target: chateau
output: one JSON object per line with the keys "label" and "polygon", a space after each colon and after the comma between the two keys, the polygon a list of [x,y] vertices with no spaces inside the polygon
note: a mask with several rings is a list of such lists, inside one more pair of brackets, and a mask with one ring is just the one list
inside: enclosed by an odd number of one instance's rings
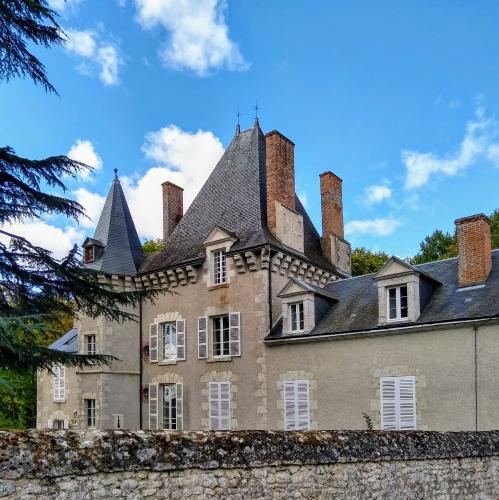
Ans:
{"label": "chateau", "polygon": [[188,210],[183,214],[183,189],[167,181],[163,185],[164,250],[145,258],[119,179],[114,179],[94,235],[84,241],[84,265],[99,272],[99,279],[123,291],[158,286],[165,291],[153,303],[144,301],[136,311],[138,322],[117,323],[83,317],[52,348],[73,352],[110,354],[119,359],[108,366],[95,366],[79,369],[61,367],[38,375],[37,428],[113,428],[182,430],[275,429],[364,429],[368,425],[387,430],[485,430],[499,427],[499,251],[491,251],[490,220],[481,214],[456,220],[459,257],[415,266],[392,256],[378,273],[351,278],[349,244],[343,237],[342,180],[330,172],[321,173],[322,234],[318,233],[295,193],[293,143],[276,130],[263,135],[257,120],[251,130],[237,130],[233,140]]}

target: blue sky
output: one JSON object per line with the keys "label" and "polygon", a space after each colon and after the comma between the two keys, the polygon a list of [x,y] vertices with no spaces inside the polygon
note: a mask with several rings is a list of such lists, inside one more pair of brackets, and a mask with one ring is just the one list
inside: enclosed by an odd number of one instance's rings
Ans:
{"label": "blue sky", "polygon": [[50,0],[70,38],[65,48],[36,49],[61,97],[49,95],[26,79],[0,84],[0,136],[4,144],[13,146],[18,154],[34,158],[66,153],[95,165],[96,175],[69,184],[74,197],[82,202],[92,218],[79,226],[56,218],[15,228],[60,254],[91,233],[115,168],[118,168],[141,238],[161,236],[161,182],[169,179],[185,186],[188,204],[233,136],[238,108],[244,129],[252,124],[256,99],[263,131],[278,129],[296,143],[296,187],[316,225],[320,229],[319,173],[330,169],[344,180],[344,209],[347,237],[353,244],[404,256],[415,254],[423,237],[437,228],[452,230],[454,218],[498,208],[499,164],[499,68],[497,64],[499,3],[494,1],[343,1],[320,1],[112,0]]}

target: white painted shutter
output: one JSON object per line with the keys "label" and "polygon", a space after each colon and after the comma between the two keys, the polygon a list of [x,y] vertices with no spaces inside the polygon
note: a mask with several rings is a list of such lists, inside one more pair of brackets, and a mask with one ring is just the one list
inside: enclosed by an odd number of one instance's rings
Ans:
{"label": "white painted shutter", "polygon": [[296,426],[297,430],[309,430],[310,426],[309,394],[309,381],[308,380],[304,381],[296,381],[296,420],[297,424]]}
{"label": "white painted shutter", "polygon": [[220,386],[220,423],[219,428],[222,430],[230,430],[231,426],[230,425],[230,382],[221,382],[219,386]]}
{"label": "white painted shutter", "polygon": [[185,339],[185,320],[177,320],[176,323],[177,347],[177,360],[186,360]]}
{"label": "white painted shutter", "polygon": [[219,396],[219,384],[215,382],[209,382],[209,426],[210,430],[218,430],[219,414],[219,402],[218,404]]}
{"label": "white painted shutter", "polygon": [[209,387],[209,421],[211,430],[230,430],[230,382],[210,382]]}
{"label": "white painted shutter", "polygon": [[208,322],[208,317],[198,317],[198,358],[203,359],[208,357],[208,328],[207,330]]}
{"label": "white painted shutter", "polygon": [[64,420],[63,425],[65,430],[69,429],[69,422],[68,420]]}
{"label": "white painted shutter", "polygon": [[53,421],[52,419],[48,419],[47,427],[50,429],[53,429]]}
{"label": "white painted shutter", "polygon": [[396,379],[392,377],[382,377],[380,380],[381,406],[381,430],[397,430],[397,388]]}
{"label": "white painted shutter", "polygon": [[149,387],[149,427],[152,431],[158,429],[158,384],[150,384]]}
{"label": "white painted shutter", "polygon": [[150,325],[149,344],[149,359],[151,363],[158,361],[158,324],[154,323]]}
{"label": "white painted shutter", "polygon": [[285,427],[286,431],[296,430],[295,411],[295,386],[294,382],[283,382],[284,413]]}
{"label": "white painted shutter", "polygon": [[415,391],[415,377],[401,377],[398,379],[399,387],[399,430],[416,430],[416,414]]}
{"label": "white painted shutter", "polygon": [[230,351],[230,356],[241,356],[240,339],[240,312],[229,313],[229,329]]}
{"label": "white painted shutter", "polygon": [[176,387],[176,399],[177,407],[176,411],[177,425],[177,430],[182,430],[183,428],[183,384],[177,382]]}

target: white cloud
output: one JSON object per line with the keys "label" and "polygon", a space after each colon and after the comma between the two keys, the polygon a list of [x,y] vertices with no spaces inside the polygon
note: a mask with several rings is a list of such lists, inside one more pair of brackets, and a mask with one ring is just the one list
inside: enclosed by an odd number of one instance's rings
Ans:
{"label": "white cloud", "polygon": [[[33,222],[6,224],[2,228],[13,234],[24,237],[29,240],[32,244],[42,247],[53,252],[53,256],[60,259],[64,257],[70,251],[74,244],[81,244],[84,238],[84,233],[75,227],[69,226],[65,228],[61,228],[54,226],[42,221],[37,221]],[[5,242],[9,239],[2,235],[1,240]]]}
{"label": "white cloud", "polygon": [[380,203],[387,198],[391,197],[392,193],[392,189],[386,185],[371,185],[365,189],[365,199],[368,204],[375,204]]}
{"label": "white cloud", "polygon": [[48,0],[48,3],[49,7],[57,11],[62,12],[68,9],[72,8],[81,2],[81,0]]}
{"label": "white cloud", "polygon": [[[95,169],[94,172],[102,168],[102,158],[97,154],[91,141],[78,139],[71,147],[67,154],[68,157],[72,159],[86,164]],[[81,173],[80,176],[82,180],[87,181],[90,179],[91,174],[88,170]]]}
{"label": "white cloud", "polygon": [[371,234],[377,236],[387,236],[392,234],[401,224],[400,220],[393,218],[375,218],[377,219],[365,220],[354,220],[347,223],[345,227],[345,233],[351,236],[361,234]]}
{"label": "white cloud", "polygon": [[84,62],[77,67],[79,71],[87,75],[92,76],[97,73],[99,78],[104,85],[109,86],[116,85],[119,81],[119,66],[123,64],[118,48],[109,41],[102,41],[99,33],[90,30],[82,31],[66,29],[67,41],[66,50],[83,58]]}
{"label": "white cloud", "polygon": [[402,160],[407,170],[405,184],[406,189],[412,189],[420,187],[428,183],[432,175],[439,174],[453,176],[463,172],[479,160],[490,161],[499,167],[499,142],[494,142],[499,131],[497,121],[493,118],[486,116],[484,106],[478,105],[474,119],[467,123],[465,134],[456,152],[442,157],[428,152],[424,153],[406,150],[402,151]]}
{"label": "white cloud", "polygon": [[82,218],[78,221],[82,227],[88,228],[92,228],[97,225],[106,197],[95,193],[93,193],[84,188],[81,188],[73,192],[77,200],[84,208],[88,218]]}
{"label": "white cloud", "polygon": [[138,20],[144,28],[150,28],[159,25],[166,29],[170,36],[160,52],[160,56],[164,64],[175,69],[184,69],[191,70],[200,75],[206,75],[210,70],[225,67],[230,70],[247,69],[248,66],[235,43],[229,37],[229,32],[224,15],[227,2],[223,0],[135,0],[138,14]]}

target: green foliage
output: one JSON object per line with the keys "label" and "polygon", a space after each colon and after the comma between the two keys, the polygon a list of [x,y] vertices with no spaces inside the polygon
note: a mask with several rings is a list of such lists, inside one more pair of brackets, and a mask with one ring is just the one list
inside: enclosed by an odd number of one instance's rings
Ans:
{"label": "green foliage", "polygon": [[1,0],[0,5],[0,80],[7,80],[17,77],[30,77],[36,84],[40,84],[46,91],[56,93],[55,87],[47,80],[45,68],[41,61],[28,50],[28,45],[36,45],[48,48],[54,45],[61,45],[65,40],[63,31],[56,21],[56,12],[49,8],[46,0]]}
{"label": "green foliage", "polygon": [[142,247],[144,254],[148,255],[162,250],[164,246],[164,243],[162,238],[158,238],[156,239],[150,239],[145,241],[142,245]]}
{"label": "green foliage", "polygon": [[21,373],[17,373],[10,370],[0,370],[0,429],[21,429],[34,427],[36,420],[36,389],[35,376],[33,371],[28,371]]}
{"label": "green foliage", "polygon": [[360,247],[353,250],[351,257],[352,269],[352,275],[355,276],[377,272],[390,257],[387,253],[381,251],[375,252],[362,247]]}
{"label": "green foliage", "polygon": [[491,215],[491,223],[492,243],[492,248],[499,248],[499,209],[496,209]]}
{"label": "green foliage", "polygon": [[410,259],[411,264],[420,264],[457,256],[457,241],[455,236],[437,229],[430,235],[425,238],[420,244],[420,252]]}

